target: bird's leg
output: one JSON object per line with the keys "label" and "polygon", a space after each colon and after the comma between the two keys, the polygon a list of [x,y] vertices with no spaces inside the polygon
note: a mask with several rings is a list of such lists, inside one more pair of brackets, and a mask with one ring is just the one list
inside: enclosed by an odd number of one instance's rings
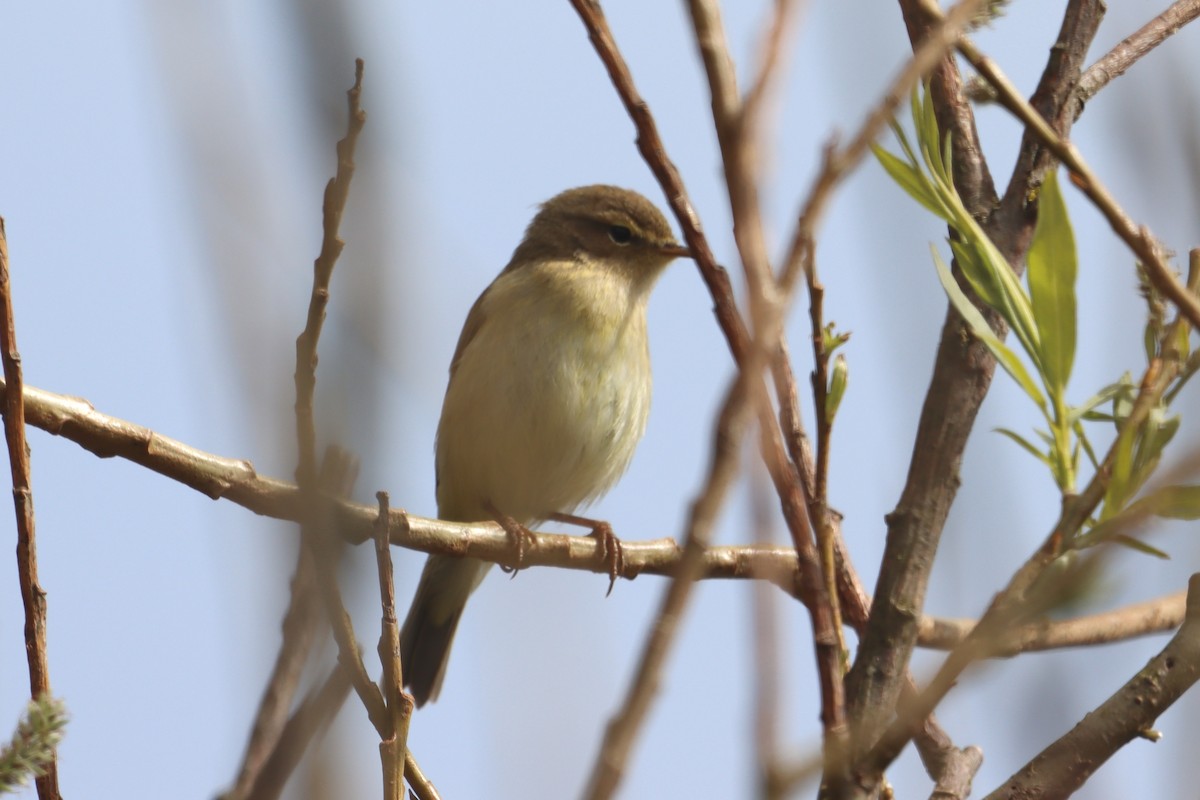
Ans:
{"label": "bird's leg", "polygon": [[611,525],[607,522],[567,513],[557,512],[548,517],[552,520],[591,529],[589,536],[597,539],[600,543],[602,557],[607,568],[610,581],[606,596],[610,595],[617,579],[623,572],[624,566],[623,545],[614,533]]}
{"label": "bird's leg", "polygon": [[501,571],[511,574],[513,578],[523,566],[526,547],[534,541],[533,534],[523,525],[510,516],[498,510],[489,500],[486,504],[487,510],[493,515],[493,519],[503,528],[516,547],[516,565],[511,567],[500,564]]}

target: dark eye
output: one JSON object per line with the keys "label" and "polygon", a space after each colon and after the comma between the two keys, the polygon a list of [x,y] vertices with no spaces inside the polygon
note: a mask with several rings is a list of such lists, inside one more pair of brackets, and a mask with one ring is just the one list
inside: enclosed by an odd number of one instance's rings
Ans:
{"label": "dark eye", "polygon": [[631,231],[628,227],[619,225],[613,225],[608,228],[609,238],[615,243],[622,246],[630,244],[633,239],[633,235]]}

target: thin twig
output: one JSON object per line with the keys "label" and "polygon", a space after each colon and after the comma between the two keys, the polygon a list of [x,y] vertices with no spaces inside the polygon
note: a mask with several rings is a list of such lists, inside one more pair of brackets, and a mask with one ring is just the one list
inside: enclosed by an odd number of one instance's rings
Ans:
{"label": "thin twig", "polygon": [[312,740],[330,724],[342,706],[351,689],[347,671],[338,664],[322,684],[309,692],[286,722],[245,795],[248,800],[275,800],[280,797],[288,780],[299,764]]}
{"label": "thin twig", "polygon": [[[961,460],[977,414],[991,383],[996,363],[981,343],[963,339],[963,322],[951,306],[945,317],[933,373],[923,404],[905,485],[894,511],[888,515],[887,544],[868,620],[847,685],[857,756],[865,754],[888,724],[909,681],[908,665],[917,640],[918,622],[942,530],[958,490]],[[985,230],[1018,274],[1037,218],[1026,203],[1011,214],[995,213],[999,199],[979,141],[972,110],[965,100],[956,61],[948,55],[932,73],[929,86],[940,130],[949,136],[952,145],[954,185],[971,213],[984,221]],[[1074,86],[1084,55],[1100,24],[1096,0],[1069,0],[1061,30],[1039,84],[1039,94],[1049,103],[1065,104],[1069,95],[1060,85]],[[900,0],[910,37],[916,46],[943,17],[936,4],[923,0]],[[1018,164],[1007,193],[1016,196],[1022,186],[1027,194],[1042,162],[1035,154]],[[881,772],[856,772],[865,795],[881,780]],[[1007,332],[998,315],[985,309],[984,314],[999,336]],[[906,735],[913,733],[913,725],[906,720]]]}
{"label": "thin twig", "polygon": [[[227,499],[259,515],[296,523],[302,516],[298,487],[288,482],[258,476],[249,462],[203,452],[124,420],[99,413],[86,401],[26,386],[25,401],[29,424],[53,434],[66,437],[101,457],[120,456],[211,497]],[[423,552],[485,559],[497,563],[515,563],[516,553],[511,537],[493,521],[467,524],[417,517],[393,508],[390,513],[391,544]],[[748,546],[711,546],[704,551],[701,579],[767,580],[794,597],[797,557],[793,547],[752,545]],[[608,574],[599,543],[587,537],[533,531],[536,543],[526,550],[526,567],[553,567]],[[624,542],[626,563],[622,576],[671,575],[677,571],[682,550],[672,537]],[[368,540],[378,515],[378,507],[342,502],[334,510],[338,532],[351,544]],[[937,649],[953,647],[977,621],[923,617],[919,625],[921,645]],[[1051,649],[1089,644],[1089,638],[1055,630],[1068,621],[1050,624],[1044,643],[1031,642],[1029,649]],[[1126,635],[1117,635],[1102,641],[1118,641],[1173,627],[1164,617],[1159,626],[1131,626]],[[1097,617],[1096,629],[1107,624]],[[860,620],[866,619],[864,604]],[[0,395],[8,395],[0,384]]]}
{"label": "thin twig", "polygon": [[628,67],[617,49],[603,12],[595,0],[570,0],[583,22],[592,43],[637,130],[637,147],[662,188],[671,209],[680,224],[685,241],[705,283],[715,301],[714,312],[735,359],[740,365],[750,351],[750,337],[738,312],[728,273],[717,264],[695,211],[689,199],[678,170],[666,155],[664,146],[648,106],[635,87]]}
{"label": "thin twig", "polygon": [[[733,219],[733,232],[749,290],[754,349],[738,363],[743,372],[753,376],[760,409],[760,451],[784,507],[784,511],[804,576],[801,583],[808,587],[803,600],[813,622],[812,632],[820,679],[822,715],[826,745],[832,763],[843,763],[844,737],[846,732],[843,684],[843,645],[832,561],[818,564],[808,512],[815,505],[804,496],[804,489],[794,465],[788,462],[774,413],[760,379],[761,371],[783,340],[782,319],[791,297],[780,297],[768,259],[758,191],[759,171],[757,117],[746,115],[740,96],[718,8],[712,0],[690,0],[689,5],[695,35],[709,81],[713,112]],[[758,88],[764,91],[770,74],[764,74]],[[750,113],[755,114],[763,101],[761,93]]]}
{"label": "thin twig", "polygon": [[[321,502],[316,459],[316,432],[313,407],[316,382],[317,347],[330,294],[331,274],[344,245],[338,234],[354,171],[353,153],[366,116],[360,105],[364,61],[357,59],[354,84],[348,92],[349,121],[346,136],[337,143],[338,162],[334,178],[326,186],[323,202],[323,235],[321,251],[314,263],[312,286],[305,327],[296,340],[295,381],[295,408],[298,455],[296,477],[304,510],[301,520],[302,538],[279,655],[265,692],[237,781],[230,796],[235,798],[257,783],[256,772],[264,767],[263,759],[274,747],[274,740],[283,733],[282,720],[295,690],[314,634],[310,592],[314,573],[331,621],[336,620],[335,639],[343,646],[349,622],[336,591],[336,578],[329,567],[320,562],[324,547],[318,522]],[[348,495],[356,468],[330,457],[326,462],[337,483],[347,482],[334,493]]]}
{"label": "thin twig", "polygon": [[[32,700],[51,697],[46,634],[46,594],[39,582],[37,560],[36,531],[30,470],[30,458],[25,429],[25,404],[20,353],[17,347],[5,221],[0,217],[0,357],[6,386],[14,386],[14,391],[6,392],[4,402],[4,428],[11,472],[17,532],[16,560],[20,589],[25,613],[24,638]],[[40,800],[60,800],[56,749],[35,782]]]}
{"label": "thin twig", "polygon": [[335,176],[326,185],[323,204],[323,237],[320,253],[314,262],[313,281],[305,328],[296,341],[296,364],[294,376],[296,395],[295,407],[298,450],[297,482],[302,488],[315,486],[317,475],[316,439],[313,405],[318,357],[317,344],[324,323],[333,268],[344,246],[339,234],[340,224],[349,195],[349,189],[355,167],[353,158],[358,136],[365,124],[366,116],[360,105],[364,61],[356,59],[355,84],[348,92],[349,122],[346,136],[337,143],[338,162]]}
{"label": "thin twig", "polygon": [[817,228],[835,189],[862,161],[895,114],[901,103],[907,101],[914,85],[953,49],[959,36],[970,24],[985,0],[962,0],[948,10],[944,18],[930,28],[914,49],[913,55],[896,76],[846,145],[838,148],[833,140],[826,146],[820,171],[801,206],[795,231],[780,273],[780,291],[784,294],[791,293],[802,271],[810,268],[812,244]]}
{"label": "thin twig", "polygon": [[389,495],[381,490],[376,496],[380,508],[376,526],[375,549],[381,601],[381,631],[378,648],[383,670],[382,691],[390,718],[390,735],[381,741],[380,748],[384,771],[384,800],[401,800],[403,793],[403,776],[408,732],[413,706],[412,698],[404,694],[399,644],[399,629],[395,606],[395,591],[390,546],[390,530]]}
{"label": "thin twig", "polygon": [[1185,618],[1179,630],[1162,651],[1155,656],[1119,690],[1084,718],[1070,731],[1040,753],[986,799],[993,800],[1004,798],[1058,798],[1070,796],[1102,765],[1126,744],[1139,737],[1152,738],[1154,721],[1200,679],[1200,575],[1193,575],[1189,581]]}
{"label": "thin twig", "polygon": [[300,546],[297,550],[297,563],[290,585],[289,603],[282,620],[280,647],[257,710],[250,735],[234,785],[222,795],[221,800],[241,800],[248,797],[259,781],[259,776],[278,747],[279,740],[284,735],[292,702],[300,683],[304,666],[310,652],[320,620],[315,592],[315,570],[311,550]]}
{"label": "thin twig", "polygon": [[1114,231],[1138,258],[1154,286],[1174,303],[1195,327],[1200,328],[1200,300],[1181,283],[1166,262],[1162,249],[1147,227],[1137,225],[1122,209],[1072,143],[1060,136],[1016,89],[990,58],[986,57],[966,38],[958,42],[958,50],[996,90],[998,102],[1016,116],[1070,171],[1072,181],[1092,202],[1107,220]]}
{"label": "thin twig", "polygon": [[[1059,520],[1042,545],[1016,572],[1005,587],[996,596],[971,633],[951,651],[928,686],[908,702],[863,760],[862,765],[866,775],[878,775],[897,757],[912,734],[912,720],[928,716],[967,668],[978,660],[996,655],[1014,625],[1037,613],[1055,597],[1055,592],[1039,580],[1090,516],[1103,498],[1108,475],[1127,438],[1133,436],[1148,416],[1179,369],[1179,362],[1153,360],[1143,376],[1137,395],[1119,433],[1084,490],[1064,505]],[[1175,336],[1174,328],[1185,323],[1178,319],[1167,336]],[[1086,563],[1076,569],[1086,569]]]}
{"label": "thin twig", "polygon": [[584,796],[590,800],[599,800],[610,797],[615,793],[634,743],[660,682],[663,664],[702,564],[702,556],[724,498],[738,471],[738,447],[741,431],[748,424],[751,407],[747,399],[744,375],[739,373],[726,396],[719,416],[712,450],[713,454],[705,484],[690,511],[683,556],[655,616],[651,633],[644,644],[633,680],[620,709],[608,725]]}
{"label": "thin twig", "polygon": [[[282,793],[287,780],[295,770],[311,741],[330,724],[352,689],[347,671],[338,664],[322,684],[309,693],[288,720],[286,725],[249,795],[247,800],[276,800]],[[415,761],[410,751],[405,752],[405,777],[418,800],[439,800],[439,795]]]}
{"label": "thin twig", "polygon": [[1125,73],[1130,67],[1187,24],[1200,16],[1200,0],[1177,0],[1173,4],[1142,27],[1119,43],[1084,72],[1075,90],[1079,103],[1076,115],[1082,113],[1084,103],[1115,79]]}
{"label": "thin twig", "polygon": [[[369,718],[382,741],[390,738],[390,722],[383,694],[367,673],[349,614],[344,605],[336,575],[337,560],[331,528],[336,529],[336,523],[323,522],[321,518],[333,518],[333,514],[317,516],[304,524],[302,536],[305,546],[313,548],[317,567],[317,585],[338,650],[338,661],[348,673],[353,688],[366,709]],[[316,496],[329,498],[349,495],[357,475],[358,465],[349,454],[335,447],[329,447],[323,461],[319,478],[322,494]]]}
{"label": "thin twig", "polygon": [[[1173,630],[1181,624],[1185,609],[1185,592],[1173,594],[1106,612],[1070,619],[1038,622],[1011,630],[1004,635],[995,650],[995,657],[1010,657],[1020,653],[1044,651],[1125,641],[1137,637]],[[921,644],[927,648],[948,650],[957,646],[978,626],[978,620],[956,620],[924,617],[921,622]]]}

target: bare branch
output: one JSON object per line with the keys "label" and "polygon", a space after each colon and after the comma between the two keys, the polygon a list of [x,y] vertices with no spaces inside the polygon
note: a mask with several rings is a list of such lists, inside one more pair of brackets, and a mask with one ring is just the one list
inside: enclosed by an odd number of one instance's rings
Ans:
{"label": "bare branch", "polygon": [[399,641],[399,627],[395,606],[395,591],[390,546],[390,524],[389,495],[381,490],[376,494],[379,510],[375,531],[375,549],[381,601],[381,629],[378,651],[383,669],[382,694],[388,710],[390,723],[389,736],[383,737],[380,747],[383,766],[384,800],[402,800],[404,764],[406,760],[408,731],[413,708],[413,698],[404,694]]}
{"label": "bare branch", "polygon": [[[848,684],[860,754],[887,724],[906,681],[906,670],[917,635],[917,625],[940,536],[959,484],[958,473],[965,445],[994,372],[995,362],[979,342],[963,343],[961,318],[950,308],[944,324],[933,375],[922,410],[906,485],[895,510],[888,517],[888,542],[868,625]],[[934,72],[930,85],[939,125],[952,139],[954,183],[970,212],[985,221],[985,228],[1011,265],[1019,265],[1031,237],[1035,217],[994,215],[998,200],[978,140],[973,116],[961,93],[961,79],[952,58],[946,58]],[[1070,95],[1059,90],[1062,83],[1074,86],[1076,55],[1085,53],[1100,21],[1095,0],[1070,0],[1057,41],[1038,90],[1060,107]],[[943,16],[934,2],[900,0],[913,42],[918,42]],[[984,311],[991,325],[1002,336],[1006,331],[997,314]],[[917,719],[932,711],[933,704],[913,712]],[[865,781],[871,786],[877,773]]]}
{"label": "bare branch", "polygon": [[359,134],[365,124],[366,114],[360,107],[361,87],[364,65],[361,58],[356,63],[355,83],[347,93],[350,113],[347,135],[337,143],[338,164],[335,176],[327,183],[323,205],[323,237],[321,251],[314,263],[313,282],[305,328],[296,340],[296,366],[294,376],[296,392],[295,406],[299,459],[296,478],[300,487],[313,487],[317,477],[316,437],[313,409],[317,361],[317,344],[324,322],[333,268],[344,246],[339,234],[340,224],[347,200],[354,171],[353,156]]}
{"label": "bare branch", "polygon": [[1084,103],[1171,36],[1178,32],[1182,27],[1200,16],[1200,0],[1177,0],[1172,5],[1117,45],[1084,72],[1075,90],[1079,103],[1075,116],[1082,113]]}
{"label": "bare branch", "polygon": [[[89,402],[26,386],[24,394],[28,422],[33,426],[71,440],[100,457],[119,456],[178,482],[214,499],[226,499],[265,517],[298,522],[304,511],[297,485],[257,475],[251,462],[207,453],[136,424],[97,412]],[[401,510],[391,509],[391,543],[424,552],[475,557],[507,565],[516,564],[516,550],[510,537],[493,521],[468,524],[412,516]],[[703,578],[769,579],[791,594],[796,592],[797,555],[792,547],[708,547],[703,558]],[[524,566],[555,566],[607,575],[609,569],[600,544],[594,538],[536,532],[525,554]],[[630,579],[642,574],[670,575],[676,571],[682,550],[672,538],[624,542],[623,576]],[[376,507],[343,502],[334,505],[338,533],[351,544],[369,540],[377,514]],[[0,393],[8,394],[0,383]]]}
{"label": "bare branch", "polygon": [[988,800],[1016,797],[1033,799],[1067,797],[1080,787],[1104,762],[1135,738],[1152,735],[1151,727],[1156,719],[1200,679],[1200,575],[1193,575],[1189,581],[1185,618],[1179,630],[1162,651],[1119,690],[1077,724],[1073,729],[1043,751],[989,796]]}
{"label": "bare branch", "polygon": [[292,702],[300,683],[303,669],[311,649],[320,620],[315,595],[315,567],[310,549],[301,546],[297,551],[297,563],[290,585],[289,603],[282,620],[280,646],[251,728],[251,732],[234,785],[222,795],[222,800],[243,800],[259,785],[261,774],[280,747],[280,740],[285,734]]}
{"label": "bare branch", "polygon": [[1114,231],[1136,255],[1156,288],[1172,301],[1194,326],[1200,329],[1200,300],[1181,283],[1166,262],[1161,248],[1147,227],[1136,224],[1120,207],[1072,143],[1060,136],[1020,94],[993,62],[985,56],[966,38],[959,42],[958,49],[997,91],[999,102],[1021,120],[1027,127],[1070,171],[1072,181],[1102,213]]}
{"label": "bare branch", "polygon": [[[17,389],[4,397],[4,429],[11,472],[17,532],[16,557],[19,583],[25,614],[24,635],[31,694],[33,701],[51,698],[46,635],[46,594],[39,583],[37,559],[36,531],[30,470],[30,457],[25,428],[26,418],[21,359],[17,346],[7,241],[4,220],[0,217],[0,351],[5,383]],[[35,781],[40,800],[60,800],[56,748]]]}
{"label": "bare branch", "polygon": [[[1008,632],[996,647],[996,657],[1007,657],[1021,653],[1111,643],[1175,629],[1183,621],[1185,606],[1185,592],[1178,593],[1107,612],[1066,620],[1037,622]],[[951,649],[963,641],[978,624],[978,620],[954,620],[925,617],[921,622],[921,645],[932,649]]]}
{"label": "bare branch", "polygon": [[741,431],[748,423],[750,404],[746,399],[745,373],[740,373],[726,396],[717,424],[712,458],[706,482],[692,508],[688,523],[683,555],[669,587],[662,600],[650,633],[643,647],[633,681],[619,710],[608,726],[584,796],[592,800],[611,797],[617,789],[636,736],[641,727],[660,682],[662,668],[692,588],[699,577],[704,551],[722,503],[738,471],[738,454]]}

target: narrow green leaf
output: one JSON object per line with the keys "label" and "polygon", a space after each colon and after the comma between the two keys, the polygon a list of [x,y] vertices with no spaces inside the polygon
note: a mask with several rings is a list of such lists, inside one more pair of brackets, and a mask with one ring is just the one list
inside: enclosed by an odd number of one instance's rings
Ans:
{"label": "narrow green leaf", "polygon": [[1073,426],[1078,440],[1082,446],[1092,468],[1099,469],[1099,461],[1087,435],[1081,420],[1076,420]]}
{"label": "narrow green leaf", "polygon": [[993,428],[994,431],[1009,438],[1044,464],[1049,467],[1050,463],[1049,458],[1035,447],[1032,443],[1015,432],[1006,428]]}
{"label": "narrow green leaf", "polygon": [[1177,432],[1181,422],[1181,415],[1166,416],[1168,410],[1164,405],[1152,408],[1143,425],[1135,453],[1134,464],[1135,473],[1147,477],[1159,460],[1165,448]]}
{"label": "narrow green leaf", "polygon": [[1048,392],[1061,397],[1071,374],[1076,345],[1076,303],[1075,288],[1077,265],[1075,241],[1064,199],[1058,185],[1056,171],[1050,171],[1040,191],[1038,220],[1027,258],[1027,275],[1034,318],[1038,329],[1042,355],[1042,364],[1046,374]]}
{"label": "narrow green leaf", "polygon": [[1147,503],[1155,515],[1165,518],[1185,520],[1193,520],[1200,519],[1200,486],[1175,485],[1164,487],[1151,493],[1142,501]]}
{"label": "narrow green leaf", "polygon": [[976,249],[966,242],[950,238],[949,244],[961,271],[971,287],[985,304],[999,312],[1009,326],[1013,327],[1013,321],[1007,304],[1004,299],[1003,290],[992,272],[981,259]]}
{"label": "narrow green leaf", "polygon": [[912,165],[876,145],[872,145],[872,151],[881,165],[894,182],[920,204],[936,216],[944,220],[950,219],[948,213],[922,173]]}
{"label": "narrow green leaf", "polygon": [[996,358],[998,362],[1045,413],[1046,407],[1044,396],[1014,352],[1003,343],[993,332],[979,311],[966,296],[956,282],[949,268],[941,258],[936,248],[931,246],[931,250],[939,278],[949,299],[977,338],[984,343]]}
{"label": "narrow green leaf", "polygon": [[1164,551],[1154,547],[1145,542],[1123,534],[1119,534],[1111,538],[1113,542],[1124,546],[1139,552],[1159,558],[1163,560],[1170,560],[1170,555]]}
{"label": "narrow green leaf", "polygon": [[1108,484],[1106,490],[1105,499],[1101,514],[1101,519],[1106,519],[1116,514],[1125,506],[1126,502],[1136,489],[1136,483],[1133,478],[1133,462],[1134,436],[1118,437]]}
{"label": "narrow green leaf", "polygon": [[1081,404],[1069,409],[1069,419],[1072,425],[1082,419],[1096,420],[1101,419],[1105,420],[1112,419],[1106,414],[1097,414],[1093,411],[1099,406],[1115,397],[1122,389],[1122,384],[1114,383],[1104,387]]}

